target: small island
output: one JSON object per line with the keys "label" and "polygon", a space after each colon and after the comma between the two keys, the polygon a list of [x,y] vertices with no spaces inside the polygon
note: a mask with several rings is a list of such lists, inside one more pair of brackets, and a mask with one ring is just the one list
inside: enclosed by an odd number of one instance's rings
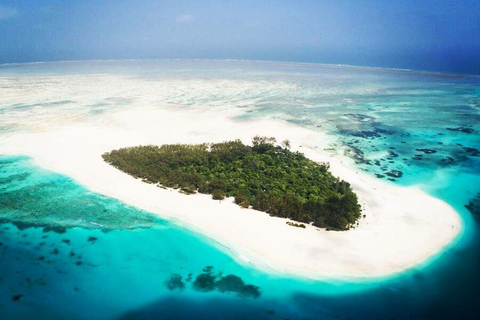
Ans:
{"label": "small island", "polygon": [[349,183],[334,177],[329,171],[329,165],[325,163],[318,163],[307,158],[302,153],[290,151],[290,144],[287,139],[279,146],[274,138],[256,136],[252,140],[252,146],[246,145],[239,140],[218,143],[190,145],[184,144],[176,144],[157,146],[139,146],[119,149],[103,154],[103,159],[118,169],[144,181],[161,187],[178,189],[185,194],[192,194],[196,193],[211,194],[213,199],[221,200],[227,197],[233,197],[236,204],[245,208],[252,208],[279,217],[287,218],[330,230],[347,230],[356,224],[360,216],[360,206],[356,195],[352,190]]}

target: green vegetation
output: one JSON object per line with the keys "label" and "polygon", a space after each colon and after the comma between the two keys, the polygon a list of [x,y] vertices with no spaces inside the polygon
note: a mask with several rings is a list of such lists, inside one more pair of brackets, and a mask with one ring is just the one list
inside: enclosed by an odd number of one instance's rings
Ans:
{"label": "green vegetation", "polygon": [[174,145],[130,147],[112,151],[103,155],[104,160],[119,169],[146,182],[157,184],[162,187],[175,188],[188,195],[196,192],[213,195],[213,199],[221,200],[227,197],[234,197],[236,204],[245,208],[251,207],[269,214],[336,230],[345,230],[354,225],[360,216],[360,207],[356,196],[348,183],[332,176],[326,164],[320,164],[308,159],[302,153],[289,151],[289,141],[282,142],[283,147],[275,146],[275,138],[253,137],[253,146],[245,145],[239,140],[213,144],[188,145],[178,144]]}
{"label": "green vegetation", "polygon": [[303,224],[300,224],[288,221],[285,223],[290,226],[302,228],[306,228],[307,227]]}

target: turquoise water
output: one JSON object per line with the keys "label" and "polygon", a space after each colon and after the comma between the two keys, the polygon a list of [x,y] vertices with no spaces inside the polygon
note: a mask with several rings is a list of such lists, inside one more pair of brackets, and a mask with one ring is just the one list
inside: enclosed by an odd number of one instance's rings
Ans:
{"label": "turquoise water", "polygon": [[[54,124],[59,114],[75,115],[73,122],[99,118],[110,110],[144,102],[151,89],[155,89],[155,100],[175,104],[183,108],[233,108],[243,111],[237,116],[239,121],[262,117],[284,120],[332,135],[336,139],[331,148],[354,159],[358,168],[388,182],[406,185],[419,185],[426,191],[448,202],[460,213],[465,226],[463,234],[447,250],[417,268],[389,278],[364,281],[312,281],[265,273],[235,260],[227,249],[202,236],[118,201],[91,192],[69,178],[37,167],[30,158],[0,156],[0,315],[5,319],[305,319],[415,318],[426,319],[477,318],[480,299],[480,247],[478,213],[465,207],[480,191],[480,160],[476,150],[480,149],[480,78],[458,77],[298,65],[260,64],[242,62],[164,61],[160,62],[92,62],[6,66],[0,67],[0,129],[4,135],[39,129],[39,120]],[[121,89],[104,88],[98,92],[88,86],[101,86],[108,79]],[[78,86],[70,90],[70,81],[85,87],[78,92]],[[139,90],[124,91],[131,87]]]}

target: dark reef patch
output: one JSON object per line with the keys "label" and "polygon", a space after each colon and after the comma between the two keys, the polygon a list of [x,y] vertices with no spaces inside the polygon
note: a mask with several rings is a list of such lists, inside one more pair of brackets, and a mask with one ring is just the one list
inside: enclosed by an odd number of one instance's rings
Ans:
{"label": "dark reef patch", "polygon": [[399,156],[398,154],[392,151],[388,151],[388,157],[395,158]]}
{"label": "dark reef patch", "polygon": [[252,285],[245,285],[241,294],[242,296],[256,298],[260,297],[260,292],[259,287]]}
{"label": "dark reef patch", "polygon": [[207,266],[203,268],[203,272],[207,273],[211,273],[213,270],[213,266]]}
{"label": "dark reef patch", "polygon": [[375,120],[376,119],[375,117],[363,114],[354,114],[348,113],[350,114],[343,114],[347,117],[353,120],[361,122],[370,122]]}
{"label": "dark reef patch", "polygon": [[166,281],[166,285],[169,290],[173,290],[180,289],[180,290],[185,288],[185,284],[182,280],[182,276],[178,274],[174,274]]}
{"label": "dark reef patch", "polygon": [[419,151],[424,153],[427,154],[432,154],[437,153],[437,150],[433,149],[422,148],[418,148],[414,150]]}
{"label": "dark reef patch", "polygon": [[198,291],[205,292],[213,291],[215,288],[215,276],[209,273],[203,273],[199,275],[198,275],[193,284],[193,288]]}
{"label": "dark reef patch", "polygon": [[243,289],[245,285],[243,281],[240,277],[233,275],[227,275],[216,282],[216,287],[219,291],[224,292],[241,292]]}
{"label": "dark reef patch", "polygon": [[19,301],[23,296],[23,294],[19,294],[17,295],[16,295],[12,297],[12,301]]}
{"label": "dark reef patch", "polygon": [[478,149],[470,147],[463,147],[463,149],[467,154],[467,155],[476,157],[480,155],[480,151]]}
{"label": "dark reef patch", "polygon": [[[208,266],[203,268],[203,272],[196,277],[192,284],[193,289],[200,292],[209,292],[216,291],[224,293],[232,293],[241,297],[252,298],[257,298],[261,295],[260,288],[257,286],[245,283],[241,277],[231,274],[222,277],[222,272],[213,273],[213,266]],[[188,274],[184,283],[182,275],[174,273],[165,283],[166,287],[171,291],[179,289],[181,290],[186,288],[186,283],[190,283],[192,280],[192,273]]]}
{"label": "dark reef patch", "polygon": [[230,292],[238,294],[240,296],[258,298],[260,295],[259,287],[252,285],[246,285],[243,280],[239,277],[234,275],[228,275],[218,280],[215,284],[217,290],[221,292]]}
{"label": "dark reef patch", "polygon": [[[38,225],[31,223],[15,220],[4,217],[0,217],[0,224],[5,224],[9,223],[14,225],[19,231],[26,230],[26,229],[39,227]],[[5,226],[5,230],[9,230],[9,228]]]}
{"label": "dark reef patch", "polygon": [[473,133],[475,130],[471,128],[465,127],[457,127],[453,128],[447,127],[446,130],[451,131],[460,132],[464,133],[469,134]]}
{"label": "dark reef patch", "polygon": [[372,131],[365,130],[361,131],[353,131],[349,132],[350,135],[356,137],[358,137],[366,139],[380,138],[381,136],[380,134],[375,131]]}
{"label": "dark reef patch", "polygon": [[394,178],[399,178],[403,176],[403,172],[398,170],[391,170],[391,171],[386,173],[386,175],[387,175]]}
{"label": "dark reef patch", "polygon": [[375,132],[378,134],[390,135],[394,135],[396,132],[396,131],[392,129],[382,128],[380,124],[376,123],[375,123],[371,125],[374,129],[374,133]]}
{"label": "dark reef patch", "polygon": [[465,206],[472,214],[477,221],[480,221],[480,193],[478,193],[474,198],[470,200],[470,202],[466,205]]}
{"label": "dark reef patch", "polygon": [[449,156],[445,156],[447,157],[441,159],[440,162],[444,163],[445,164],[451,164],[455,162],[455,159]]}
{"label": "dark reef patch", "polygon": [[67,229],[66,227],[57,226],[53,226],[53,225],[51,226],[47,226],[43,227],[43,233],[52,232],[60,234],[66,233]]}
{"label": "dark reef patch", "polygon": [[365,160],[364,152],[358,148],[352,145],[347,145],[347,148],[344,150],[344,154],[349,157],[353,159],[357,164],[364,163],[370,164]]}

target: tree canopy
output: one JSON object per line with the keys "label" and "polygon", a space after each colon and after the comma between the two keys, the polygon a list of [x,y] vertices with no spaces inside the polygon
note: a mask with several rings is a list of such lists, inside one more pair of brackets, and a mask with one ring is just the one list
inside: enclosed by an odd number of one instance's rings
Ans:
{"label": "tree canopy", "polygon": [[277,216],[336,230],[346,230],[355,224],[360,217],[360,208],[357,197],[348,183],[333,176],[329,171],[328,164],[316,163],[298,152],[289,151],[290,144],[287,140],[282,143],[283,147],[275,145],[275,138],[253,137],[252,146],[243,144],[240,140],[230,141],[220,143],[191,145],[179,144],[156,146],[141,146],[118,149],[102,155],[104,160],[115,167],[143,181],[165,187],[178,189],[182,192],[188,194],[196,193],[211,194],[214,199],[222,199],[226,197],[234,197],[236,204],[246,208],[250,207]]}

